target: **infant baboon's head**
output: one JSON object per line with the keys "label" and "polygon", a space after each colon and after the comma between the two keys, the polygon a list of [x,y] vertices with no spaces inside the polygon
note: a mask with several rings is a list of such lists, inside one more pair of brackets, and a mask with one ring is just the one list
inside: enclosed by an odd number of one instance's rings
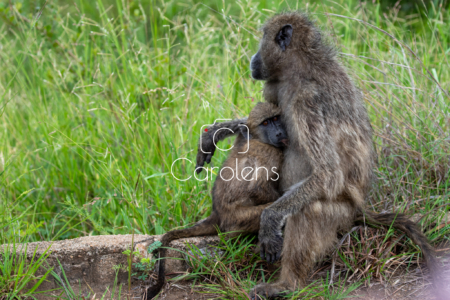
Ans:
{"label": "infant baboon's head", "polygon": [[246,137],[258,140],[264,143],[272,145],[276,147],[283,147],[287,145],[287,134],[281,119],[281,109],[274,105],[275,104],[259,102],[253,109],[249,115],[246,125],[248,127],[242,126],[241,133]]}

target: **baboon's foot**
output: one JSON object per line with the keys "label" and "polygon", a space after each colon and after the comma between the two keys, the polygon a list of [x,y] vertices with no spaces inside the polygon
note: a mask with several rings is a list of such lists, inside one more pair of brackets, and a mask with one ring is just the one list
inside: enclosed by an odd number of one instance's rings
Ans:
{"label": "baboon's foot", "polygon": [[281,297],[287,295],[290,291],[290,289],[285,285],[279,282],[277,283],[263,283],[259,284],[250,292],[250,296],[252,300],[271,299],[277,297]]}

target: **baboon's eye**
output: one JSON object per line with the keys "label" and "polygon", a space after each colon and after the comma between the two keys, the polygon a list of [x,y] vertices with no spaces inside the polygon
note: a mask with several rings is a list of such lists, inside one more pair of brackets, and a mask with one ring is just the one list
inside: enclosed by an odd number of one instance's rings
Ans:
{"label": "baboon's eye", "polygon": [[266,122],[265,120],[263,123],[264,126],[267,126],[268,124],[267,120]]}
{"label": "baboon's eye", "polygon": [[278,117],[274,117],[273,120],[273,121],[277,121],[278,119]]}

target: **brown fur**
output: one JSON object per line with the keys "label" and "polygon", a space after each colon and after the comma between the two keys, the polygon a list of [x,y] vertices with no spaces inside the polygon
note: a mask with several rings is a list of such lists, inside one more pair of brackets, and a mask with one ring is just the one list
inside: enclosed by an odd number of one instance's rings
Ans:
{"label": "brown fur", "polygon": [[[337,60],[333,49],[322,41],[320,32],[305,15],[294,13],[276,15],[263,26],[264,36],[261,42],[260,54],[266,82],[263,94],[266,100],[279,106],[282,110],[291,146],[284,153],[285,157],[281,177],[281,188],[287,192],[263,212],[259,236],[264,255],[277,256],[282,247],[278,244],[281,228],[285,223],[284,241],[282,248],[282,269],[280,279],[275,284],[260,284],[253,290],[252,295],[275,296],[284,290],[292,290],[296,287],[304,286],[308,274],[315,262],[328,252],[336,243],[336,232],[347,229],[362,212],[371,183],[375,154],[372,148],[372,130],[362,97],[341,65]],[[406,233],[412,240],[420,246],[432,270],[436,275],[439,267],[433,251],[426,238],[406,216],[389,214],[381,215],[366,212],[365,215],[370,221],[389,226],[390,224]],[[292,27],[292,38],[284,52],[276,43],[274,38],[285,25]]]}
{"label": "brown fur", "polygon": [[[252,74],[255,78],[265,80],[264,95],[265,100],[280,107],[291,145],[285,150],[280,185],[283,195],[262,212],[259,235],[262,257],[270,261],[277,260],[281,256],[281,273],[278,281],[272,284],[261,283],[251,292],[251,296],[274,297],[287,290],[303,287],[306,279],[315,262],[328,253],[336,244],[337,232],[348,228],[363,215],[364,202],[372,182],[375,153],[372,147],[372,131],[367,112],[364,106],[361,92],[357,89],[336,57],[334,50],[322,40],[321,33],[305,15],[293,12],[276,15],[265,23],[259,51],[251,60]],[[432,250],[426,239],[416,226],[403,215],[380,215],[365,213],[370,220],[388,226],[393,225],[404,232],[421,247],[425,257],[436,274],[439,267]],[[201,166],[211,158],[198,153],[196,165]],[[278,37],[290,34],[292,38],[281,47]],[[206,140],[204,146],[213,153],[214,147]],[[284,236],[281,231],[285,225]]]}
{"label": "brown fur", "polygon": [[[306,16],[296,13],[279,14],[270,20],[263,26],[264,36],[259,49],[267,79],[264,89],[264,96],[267,101],[278,105],[281,109],[291,145],[285,152],[280,185],[285,194],[267,209],[263,213],[261,218],[260,243],[266,255],[273,256],[282,251],[282,271],[278,282],[271,284],[259,284],[252,293],[272,297],[285,290],[290,290],[304,285],[308,273],[316,261],[328,252],[336,243],[336,233],[350,226],[356,214],[363,206],[366,195],[371,183],[374,155],[371,138],[372,132],[367,113],[364,107],[361,94],[356,88],[336,58],[334,50],[322,42],[320,33]],[[293,29],[292,39],[286,50],[282,51],[273,39],[285,24],[290,24]],[[285,225],[284,240],[282,245],[278,243],[283,224]]]}
{"label": "brown fur", "polygon": [[[160,258],[157,283],[147,291],[147,299],[151,299],[159,293],[165,281],[165,261],[166,249],[172,241],[177,239],[198,236],[213,235],[217,234],[217,228],[222,232],[232,232],[227,236],[233,236],[241,234],[256,234],[259,229],[259,219],[262,211],[272,202],[279,198],[278,185],[279,176],[272,171],[279,172],[282,164],[282,150],[271,145],[267,144],[259,127],[260,123],[271,117],[280,115],[281,111],[274,105],[269,103],[258,103],[250,114],[247,123],[251,138],[247,143],[247,139],[243,134],[238,135],[230,154],[220,170],[222,176],[217,176],[213,189],[213,207],[211,215],[190,228],[170,231],[163,236],[161,241],[162,245],[159,251]],[[248,169],[242,173],[243,168],[254,167],[252,172]],[[243,173],[247,180],[254,178],[254,180],[247,181],[242,178]],[[269,172],[262,169],[256,170],[264,166]],[[237,169],[240,176],[235,175]],[[239,153],[248,150],[246,153]]]}

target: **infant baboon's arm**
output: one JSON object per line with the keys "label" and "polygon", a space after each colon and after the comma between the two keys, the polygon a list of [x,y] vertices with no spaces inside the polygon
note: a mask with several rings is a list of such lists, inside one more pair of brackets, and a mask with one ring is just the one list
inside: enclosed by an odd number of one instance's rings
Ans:
{"label": "infant baboon's arm", "polygon": [[202,133],[202,137],[199,139],[199,143],[196,161],[196,172],[200,173],[203,169],[205,162],[209,164],[214,153],[218,142],[223,140],[228,137],[232,136],[238,133],[241,126],[247,122],[247,118],[242,118],[215,124],[207,128],[207,131]]}

